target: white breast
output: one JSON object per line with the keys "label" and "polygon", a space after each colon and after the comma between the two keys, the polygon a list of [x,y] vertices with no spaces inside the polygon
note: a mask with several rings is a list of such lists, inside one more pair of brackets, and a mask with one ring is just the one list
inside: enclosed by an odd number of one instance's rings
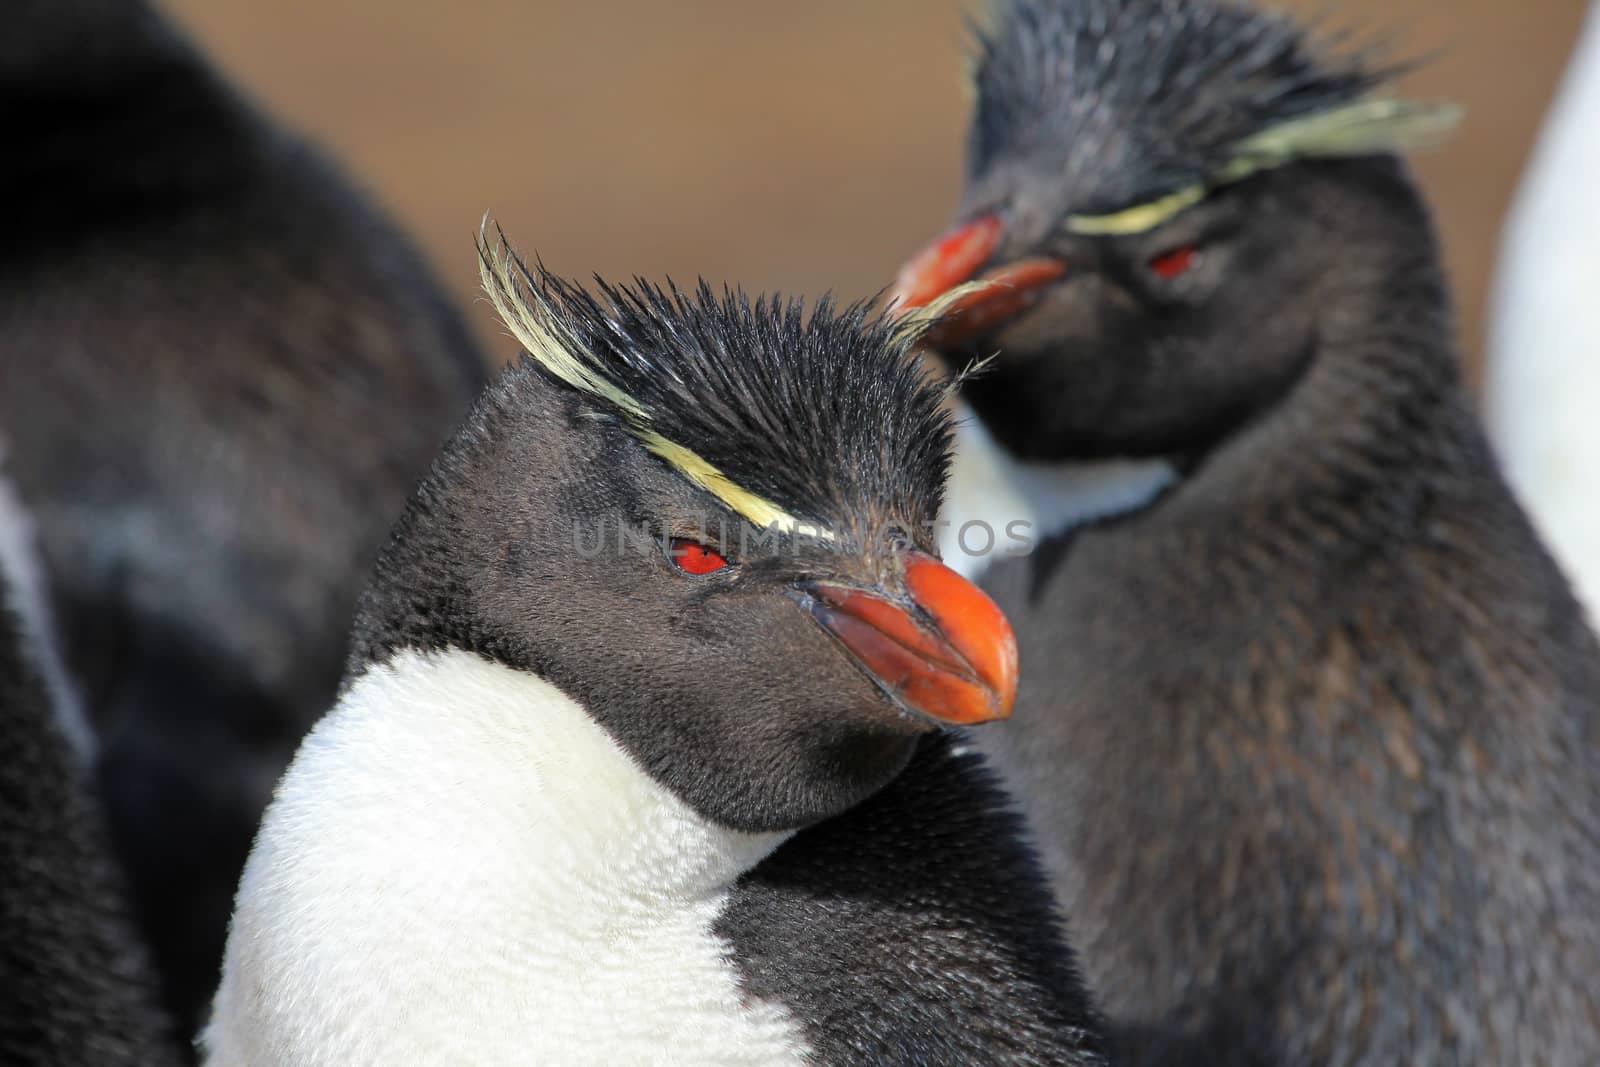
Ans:
{"label": "white breast", "polygon": [[1507,226],[1492,315],[1485,395],[1489,427],[1511,483],[1587,605],[1592,618],[1600,618],[1600,360],[1600,213],[1593,206],[1596,183],[1600,181],[1600,9],[1592,10],[1562,88],[1535,153]]}
{"label": "white breast", "polygon": [[290,1067],[377,1064],[794,1064],[806,1057],[805,1043],[783,1009],[747,999],[713,925],[733,881],[781,843],[782,835],[746,835],[711,825],[644,773],[573,700],[533,676],[456,652],[402,655],[361,677],[303,744],[270,807],[241,883],[212,1023],[204,1036],[209,1064]]}
{"label": "white breast", "polygon": [[975,581],[994,560],[1028,554],[1041,541],[1083,524],[1143,508],[1176,480],[1177,471],[1164,460],[1111,460],[1081,463],[1042,464],[1020,462],[995,441],[974,413],[963,406],[958,408],[955,451],[941,519],[940,550],[946,564]]}

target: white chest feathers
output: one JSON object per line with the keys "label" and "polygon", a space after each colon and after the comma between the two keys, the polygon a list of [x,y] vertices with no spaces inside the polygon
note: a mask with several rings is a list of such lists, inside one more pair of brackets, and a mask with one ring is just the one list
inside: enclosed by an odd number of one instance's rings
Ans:
{"label": "white chest feathers", "polygon": [[240,886],[212,1021],[203,1038],[210,1064],[285,1067],[427,1064],[794,1064],[806,1060],[805,1042],[783,1009],[744,997],[726,945],[712,930],[732,883],[780,844],[783,836],[740,834],[705,821],[641,770],[573,700],[542,680],[462,653],[404,654],[362,676],[304,742],[267,813]]}
{"label": "white chest feathers", "polygon": [[1165,460],[1111,460],[1077,463],[1044,464],[1019,461],[994,440],[973,411],[961,405],[958,409],[955,448],[940,529],[940,550],[945,563],[964,576],[975,581],[995,559],[1026,555],[1042,541],[1081,525],[1145,507],[1177,479],[1177,471]]}

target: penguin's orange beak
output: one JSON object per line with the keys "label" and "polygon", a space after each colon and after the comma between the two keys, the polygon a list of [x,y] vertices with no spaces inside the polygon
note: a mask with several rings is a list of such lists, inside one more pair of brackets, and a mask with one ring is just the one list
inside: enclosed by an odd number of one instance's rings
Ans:
{"label": "penguin's orange beak", "polygon": [[1067,275],[1068,265],[1060,259],[1030,256],[979,274],[1001,244],[1005,231],[1004,219],[994,214],[977,217],[946,232],[917,254],[903,267],[889,296],[890,307],[902,312],[927,305],[951,289],[975,278],[989,284],[959,301],[946,312],[945,322],[930,335],[929,341],[937,346],[953,344],[983,335],[1034,305],[1042,289]]}
{"label": "penguin's orange beak", "polygon": [[944,724],[971,725],[1010,717],[1018,685],[1018,655],[1014,635],[1006,617],[981,590],[932,557],[914,550],[905,553],[904,578],[905,596],[893,597],[880,591],[826,582],[808,582],[797,588],[798,598],[821,627],[837,639],[875,682],[907,708]]}

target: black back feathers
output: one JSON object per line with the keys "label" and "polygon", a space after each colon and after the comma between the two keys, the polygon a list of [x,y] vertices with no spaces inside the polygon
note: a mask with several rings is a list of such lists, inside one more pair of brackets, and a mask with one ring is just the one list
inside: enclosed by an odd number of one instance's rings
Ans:
{"label": "black back feathers", "polygon": [[110,1067],[148,1067],[178,1063],[181,1046],[157,1003],[157,988],[129,918],[125,891],[114,865],[94,792],[62,733],[35,665],[25,656],[21,625],[12,611],[4,574],[0,574],[0,990],[0,1063],[21,1065],[94,1064]]}

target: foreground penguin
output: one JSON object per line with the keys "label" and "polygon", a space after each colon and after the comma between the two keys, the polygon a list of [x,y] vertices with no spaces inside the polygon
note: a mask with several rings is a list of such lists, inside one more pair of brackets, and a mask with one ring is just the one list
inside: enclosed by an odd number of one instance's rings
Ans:
{"label": "foreground penguin", "polygon": [[54,671],[34,626],[32,529],[8,484],[0,477],[0,991],[0,1063],[22,1067],[92,1064],[98,1067],[158,1067],[179,1062],[179,1042],[160,1008],[155,982],[129,917],[123,884],[109,851],[100,813],[67,738],[70,727],[57,719],[46,678]]}
{"label": "foreground penguin", "polygon": [[8,219],[0,260],[0,416],[9,471],[37,521],[54,619],[76,681],[76,701],[99,736],[95,764],[115,833],[177,1014],[189,1026],[215,986],[231,896],[272,783],[336,689],[358,586],[409,491],[481,383],[479,360],[459,318],[410,247],[316,151],[261,119],[141,0],[27,0],[6,10],[0,35],[0,111],[8,117],[1,183]]}
{"label": "foreground penguin", "polygon": [[1489,428],[1508,477],[1586,605],[1591,621],[1600,618],[1600,421],[1600,311],[1595,302],[1600,276],[1592,255],[1600,237],[1600,214],[1585,207],[1600,171],[1600,7],[1592,7],[1507,224],[1490,323],[1484,394]]}
{"label": "foreground penguin", "polygon": [[1027,808],[1073,927],[1085,971],[1132,1063],[1594,1064],[1600,1057],[1600,656],[1571,593],[1503,484],[1461,384],[1448,296],[1426,207],[1394,149],[1435,134],[1447,115],[1383,97],[1383,75],[1313,46],[1288,21],[1227,4],[1161,0],[1019,0],[1001,5],[980,57],[967,193],[958,229],[909,267],[901,290],[916,301],[974,275],[1007,281],[939,341],[951,364],[999,353],[964,394],[1001,453],[991,469],[1116,481],[1124,494],[1087,522],[987,571],[986,586],[1014,620],[1024,668],[1016,727],[982,738]]}
{"label": "foreground penguin", "polygon": [[948,443],[940,395],[907,354],[915,329],[896,333],[858,307],[842,314],[738,296],[605,289],[602,302],[485,247],[485,287],[530,357],[489,390],[408,506],[362,603],[350,673],[340,702],[310,735],[278,789],[241,884],[209,1044],[212,1064],[521,1063],[1100,1063],[1093,1021],[1056,928],[1047,891],[979,757],[963,752],[935,728],[1005,717],[1016,679],[1009,625],[984,595],[928,555]]}

